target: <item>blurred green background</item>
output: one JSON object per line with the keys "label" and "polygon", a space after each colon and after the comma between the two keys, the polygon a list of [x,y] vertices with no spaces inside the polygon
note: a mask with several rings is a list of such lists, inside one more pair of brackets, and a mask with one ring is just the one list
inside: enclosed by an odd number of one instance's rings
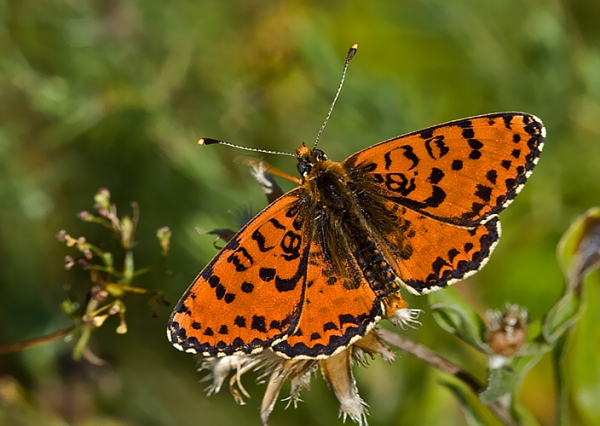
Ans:
{"label": "blurred green background", "polygon": [[[332,99],[346,52],[353,42],[360,46],[320,146],[335,161],[383,139],[449,120],[489,112],[513,110],[531,112],[545,121],[548,136],[542,159],[518,200],[502,215],[503,239],[485,270],[455,287],[482,313],[510,301],[527,306],[533,320],[545,314],[563,291],[563,279],[555,258],[556,243],[574,217],[600,201],[600,4],[597,0],[537,1],[412,0],[402,1],[234,1],[0,0],[0,346],[36,337],[70,325],[60,308],[67,283],[84,298],[89,285],[85,272],[63,270],[63,256],[73,253],[54,238],[60,228],[98,243],[106,237],[99,227],[77,221],[75,213],[90,208],[97,188],[108,187],[121,212],[129,212],[129,201],[138,201],[141,212],[135,255],[137,267],[152,266],[156,269],[136,282],[139,286],[164,289],[173,304],[214,253],[211,237],[198,235],[194,228],[235,227],[240,210],[258,211],[266,203],[248,168],[233,161],[241,153],[226,147],[198,147],[195,142],[204,135],[246,146],[292,152],[303,141],[312,144]],[[260,425],[258,409],[264,386],[253,384],[255,375],[244,376],[244,383],[253,396],[245,407],[236,405],[227,390],[207,398],[195,370],[197,359],[174,350],[164,337],[169,308],[159,309],[159,318],[152,318],[145,296],[127,296],[128,334],[114,334],[119,321],[112,319],[93,336],[92,349],[110,364],[102,368],[68,360],[71,345],[61,341],[0,358],[0,424],[13,425]],[[466,425],[457,400],[438,382],[443,376],[407,354],[390,366],[376,359],[369,368],[355,369],[361,395],[370,405],[370,425]],[[600,424],[600,380],[599,291],[590,286],[587,312],[569,345],[569,383],[573,424]],[[286,403],[277,403],[270,425],[337,425],[338,403],[317,375],[298,409],[282,410]],[[404,333],[485,378],[484,358],[441,330],[426,311],[422,328]],[[554,390],[549,356],[525,379],[520,399],[542,425],[554,424]],[[165,224],[174,231],[168,267],[175,273],[166,283],[156,271],[160,257],[154,231]],[[271,155],[267,160],[283,170],[296,175],[295,160]],[[425,300],[411,297],[411,306],[425,308]]]}

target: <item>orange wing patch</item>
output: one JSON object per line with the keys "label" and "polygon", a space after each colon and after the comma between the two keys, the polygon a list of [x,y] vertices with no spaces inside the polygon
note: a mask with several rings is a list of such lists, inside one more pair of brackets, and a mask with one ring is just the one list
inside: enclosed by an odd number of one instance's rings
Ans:
{"label": "orange wing patch", "polygon": [[450,122],[395,138],[370,147],[351,156],[343,163],[346,170],[362,170],[374,179],[385,197],[403,206],[444,222],[462,226],[475,226],[508,206],[521,189],[536,163],[543,145],[543,124],[533,115],[517,113],[498,113]]}
{"label": "orange wing patch", "polygon": [[173,345],[182,351],[207,355],[229,355],[237,352],[254,353],[283,340],[296,329],[301,314],[309,255],[310,231],[304,228],[312,226],[299,216],[299,198],[305,190],[298,187],[271,204],[233,237],[198,276],[175,307],[169,323],[168,336]]}
{"label": "orange wing patch", "polygon": [[388,201],[387,206],[390,210],[396,209],[399,219],[399,228],[403,231],[389,236],[388,241],[392,255],[394,269],[399,272],[399,277],[411,293],[420,294],[436,290],[472,275],[485,265],[500,237],[500,223],[497,217],[493,217],[483,224],[472,228],[460,227],[444,223],[404,207],[398,208]]}
{"label": "orange wing patch", "polygon": [[346,258],[346,277],[334,273],[323,256],[321,242],[312,245],[307,277],[304,304],[300,320],[294,333],[284,341],[273,347],[274,351],[287,358],[326,358],[340,351],[364,335],[381,319],[383,312],[382,305],[360,271],[355,259],[351,255]]}

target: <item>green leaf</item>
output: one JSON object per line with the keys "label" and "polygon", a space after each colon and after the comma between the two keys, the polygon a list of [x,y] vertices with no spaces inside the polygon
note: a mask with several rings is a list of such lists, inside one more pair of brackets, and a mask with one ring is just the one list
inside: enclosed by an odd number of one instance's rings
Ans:
{"label": "green leaf", "polygon": [[565,332],[577,322],[583,312],[581,299],[579,294],[573,291],[568,291],[549,311],[546,315],[542,327],[542,331],[545,341],[550,344],[554,344]]}
{"label": "green leaf", "polygon": [[468,426],[479,426],[483,425],[488,426],[501,426],[502,424],[490,411],[490,409],[484,406],[473,393],[473,392],[462,383],[457,383],[454,381],[442,381],[441,384],[451,391],[458,400],[464,412]]}
{"label": "green leaf", "polygon": [[535,417],[527,410],[521,405],[514,401],[512,408],[512,415],[516,420],[516,424],[520,426],[539,426],[539,423]]}
{"label": "green leaf", "polygon": [[488,385],[487,389],[480,393],[479,397],[484,404],[488,405],[506,395],[510,395],[512,391],[516,388],[521,378],[517,371],[509,364],[500,368],[492,369],[490,371],[490,375],[488,379]]}
{"label": "green leaf", "polygon": [[600,207],[593,207],[577,218],[565,233],[561,239],[557,247],[557,257],[565,275],[570,288],[578,290],[582,284],[585,274],[597,267],[600,262]]}
{"label": "green leaf", "polygon": [[569,391],[568,384],[566,380],[565,370],[562,365],[562,361],[567,342],[566,335],[562,335],[557,340],[552,356],[555,373],[555,378],[557,393],[557,425],[568,425],[568,413]]}
{"label": "green leaf", "polygon": [[482,320],[466,301],[453,289],[449,288],[441,292],[435,292],[428,295],[428,299],[431,306],[433,316],[438,325],[447,331],[457,336],[470,345],[484,353],[488,353],[488,349],[484,341],[485,325]]}
{"label": "green leaf", "polygon": [[598,274],[593,274],[586,277],[585,290],[587,308],[574,329],[570,332],[564,355],[560,358],[561,376],[567,386],[569,409],[570,413],[576,412],[576,418],[580,419],[582,424],[591,425],[600,424],[600,405],[598,401],[600,393],[600,352],[597,347],[600,340],[600,301],[600,290]]}
{"label": "green leaf", "polygon": [[505,362],[496,368],[490,368],[489,371],[488,385],[487,389],[480,393],[479,397],[483,403],[489,405],[503,396],[511,394],[529,371],[534,366],[541,360],[541,358],[552,348],[547,345],[528,345],[527,350],[528,354],[523,356],[517,356],[510,358],[496,357],[490,361],[495,361],[500,364],[501,360]]}

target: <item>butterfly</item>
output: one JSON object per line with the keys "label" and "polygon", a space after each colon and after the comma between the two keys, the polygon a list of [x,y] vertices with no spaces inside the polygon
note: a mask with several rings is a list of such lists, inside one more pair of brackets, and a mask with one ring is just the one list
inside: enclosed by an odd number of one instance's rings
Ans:
{"label": "butterfly", "polygon": [[417,295],[440,289],[472,275],[485,265],[501,236],[498,213],[508,206],[520,191],[538,161],[545,135],[542,120],[528,113],[505,112],[460,119],[393,138],[364,149],[339,162],[331,161],[322,150],[301,145],[296,151],[301,184],[270,204],[241,229],[203,269],[174,308],[168,327],[168,338],[177,349],[206,356],[258,353],[268,348],[284,358],[325,358],[338,353],[362,337],[403,303],[400,293],[403,288]]}

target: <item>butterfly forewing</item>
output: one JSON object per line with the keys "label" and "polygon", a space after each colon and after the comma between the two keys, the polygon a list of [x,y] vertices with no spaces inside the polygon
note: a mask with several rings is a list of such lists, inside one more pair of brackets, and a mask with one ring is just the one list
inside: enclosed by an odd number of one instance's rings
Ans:
{"label": "butterfly forewing", "polygon": [[343,164],[347,170],[364,170],[378,186],[380,192],[387,198],[398,204],[446,223],[469,227],[475,226],[507,206],[519,192],[537,161],[543,145],[543,124],[535,116],[521,113],[499,113],[458,120],[412,133],[380,143],[350,156]]}
{"label": "butterfly forewing", "polygon": [[197,277],[176,306],[169,322],[168,336],[172,343],[181,350],[207,355],[227,355],[238,352],[245,353],[257,352],[284,339],[294,331],[299,320],[303,303],[311,232],[304,228],[311,225],[300,218],[299,196],[306,191],[302,188],[297,188],[278,199],[264,210],[234,236]]}

